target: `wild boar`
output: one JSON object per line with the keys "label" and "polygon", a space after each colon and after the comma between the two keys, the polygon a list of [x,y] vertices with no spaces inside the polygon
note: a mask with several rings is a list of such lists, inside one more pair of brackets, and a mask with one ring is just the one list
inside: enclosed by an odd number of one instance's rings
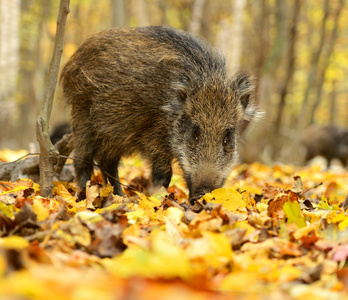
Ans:
{"label": "wild boar", "polygon": [[301,139],[301,143],[305,149],[305,162],[306,164],[313,158],[317,156],[323,156],[327,161],[327,167],[330,167],[331,162],[334,158],[339,159],[343,166],[346,167],[347,165],[348,153],[348,130],[342,128],[335,125],[312,125],[307,128],[304,132]]}
{"label": "wild boar", "polygon": [[90,178],[92,170],[91,162],[96,161],[101,168],[104,181],[109,180],[114,187],[114,192],[121,195],[122,191],[118,177],[118,166],[121,158],[137,151],[152,163],[152,181],[154,187],[168,187],[172,176],[171,162],[176,159],[181,166],[189,191],[190,198],[198,197],[223,185],[237,158],[237,143],[240,125],[245,120],[251,120],[257,108],[252,103],[253,85],[251,76],[242,73],[230,78],[227,73],[225,59],[222,53],[211,47],[205,40],[167,26],[153,26],[140,28],[116,28],[108,29],[96,34],[85,41],[67,63],[62,71],[61,78],[64,95],[71,107],[72,113],[71,127],[74,137],[75,156],[79,159],[74,161],[78,186],[83,187]]}

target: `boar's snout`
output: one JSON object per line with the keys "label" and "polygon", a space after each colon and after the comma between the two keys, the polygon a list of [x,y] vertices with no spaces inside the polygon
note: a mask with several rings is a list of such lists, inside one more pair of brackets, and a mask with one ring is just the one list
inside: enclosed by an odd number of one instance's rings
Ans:
{"label": "boar's snout", "polygon": [[190,191],[189,199],[198,199],[202,197],[207,193],[209,193],[214,189],[211,185],[205,184],[207,185],[199,186],[198,185],[197,189]]}
{"label": "boar's snout", "polygon": [[192,176],[192,180],[188,180],[189,195],[189,199],[198,199],[202,197],[207,193],[211,193],[214,189],[221,188],[225,181],[225,177],[220,174],[217,173],[219,172],[210,172],[208,173],[201,173],[196,175],[198,176]]}

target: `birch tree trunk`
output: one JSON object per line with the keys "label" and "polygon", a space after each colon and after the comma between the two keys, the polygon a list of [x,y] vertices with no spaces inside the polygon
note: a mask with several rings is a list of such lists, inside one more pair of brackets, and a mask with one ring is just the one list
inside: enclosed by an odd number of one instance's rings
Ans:
{"label": "birch tree trunk", "polygon": [[204,10],[205,0],[195,0],[193,4],[191,20],[189,27],[189,31],[192,33],[199,36],[200,32],[203,15]]}
{"label": "birch tree trunk", "polygon": [[10,1],[6,0],[0,0],[0,101],[1,105],[0,116],[0,146],[1,144],[1,140],[8,131],[10,121],[10,117],[15,115],[14,107],[14,95],[17,89],[17,78],[19,66],[19,33],[20,11],[20,0],[14,0]]}
{"label": "birch tree trunk", "polygon": [[221,23],[222,28],[220,33],[217,38],[217,47],[221,49],[224,53],[226,57],[227,67],[230,74],[232,75],[239,71],[241,59],[243,42],[243,21],[244,11],[246,4],[246,0],[232,0],[231,18],[233,23],[227,20],[223,20]]}
{"label": "birch tree trunk", "polygon": [[137,26],[143,27],[146,26],[150,25],[148,13],[148,9],[147,5],[146,0],[137,0],[135,1],[133,0],[132,3],[134,14],[137,20]]}
{"label": "birch tree trunk", "polygon": [[122,27],[126,26],[126,11],[125,0],[111,0],[112,14],[112,27]]}

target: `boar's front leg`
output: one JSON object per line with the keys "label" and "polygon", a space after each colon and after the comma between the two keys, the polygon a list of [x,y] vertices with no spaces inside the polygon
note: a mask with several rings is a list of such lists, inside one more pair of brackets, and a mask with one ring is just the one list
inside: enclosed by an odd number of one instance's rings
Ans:
{"label": "boar's front leg", "polygon": [[100,162],[100,166],[102,174],[104,185],[108,184],[106,183],[108,179],[110,183],[114,188],[114,194],[122,196],[123,195],[123,191],[120,182],[118,174],[118,170],[119,158],[116,159],[112,160],[110,160],[102,159]]}
{"label": "boar's front leg", "polygon": [[152,180],[153,186],[155,189],[160,187],[163,186],[166,188],[168,188],[172,175],[171,159],[170,157],[158,156],[153,158],[152,163]]}

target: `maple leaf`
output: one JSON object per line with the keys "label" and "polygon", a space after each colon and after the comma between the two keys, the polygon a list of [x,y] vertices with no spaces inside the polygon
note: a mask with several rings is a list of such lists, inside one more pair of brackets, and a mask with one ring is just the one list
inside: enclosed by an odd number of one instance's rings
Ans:
{"label": "maple leaf", "polygon": [[246,203],[243,199],[243,197],[239,192],[234,189],[223,188],[217,189],[216,189],[211,192],[204,195],[202,198],[208,202],[211,202],[220,204],[230,211],[234,212],[241,208],[242,208],[246,207]]}

